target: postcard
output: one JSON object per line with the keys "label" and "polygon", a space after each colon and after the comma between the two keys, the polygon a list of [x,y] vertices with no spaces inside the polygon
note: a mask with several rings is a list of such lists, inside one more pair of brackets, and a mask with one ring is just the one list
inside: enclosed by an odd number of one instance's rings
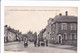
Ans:
{"label": "postcard", "polygon": [[[51,2],[47,4],[46,2],[42,2],[42,5],[41,5],[37,3],[35,1],[33,5],[32,3],[31,5],[29,4],[33,2],[22,2],[23,5],[19,4],[18,5],[14,2],[9,4],[7,1],[3,6],[4,9],[1,11],[4,11],[3,15],[4,15],[2,19],[3,19],[5,20],[1,22],[5,24],[1,27],[3,27],[2,31],[3,30],[2,34],[4,35],[2,40],[3,42],[3,48],[2,46],[3,53],[79,53],[78,38],[79,38],[78,33],[78,20],[79,16],[78,15],[78,11],[79,7],[77,6],[72,6],[74,5],[70,6],[72,5],[69,6],[69,2],[68,5],[59,5],[56,3],[58,5],[53,4],[51,4],[55,2]],[[15,3],[16,5],[13,5],[13,3]],[[27,5],[24,3],[28,3]],[[59,1],[58,3],[60,4]],[[35,3],[37,4],[36,6]],[[44,5],[45,4],[47,5]]]}

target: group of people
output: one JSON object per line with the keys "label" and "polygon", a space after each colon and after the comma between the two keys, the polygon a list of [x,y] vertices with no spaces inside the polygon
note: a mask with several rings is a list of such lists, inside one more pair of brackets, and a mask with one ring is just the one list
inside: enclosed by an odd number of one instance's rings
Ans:
{"label": "group of people", "polygon": [[[38,40],[34,40],[34,44],[35,48],[37,45],[38,47],[42,46],[45,47],[43,46],[48,46],[48,40],[42,41],[38,41],[40,40],[36,41]],[[24,47],[27,47],[28,45],[28,40],[26,38],[24,41]]]}
{"label": "group of people", "polygon": [[34,41],[34,45],[35,47],[38,46],[38,47],[43,46],[48,46],[48,40],[43,41],[39,41],[39,39],[37,43],[37,41]]}

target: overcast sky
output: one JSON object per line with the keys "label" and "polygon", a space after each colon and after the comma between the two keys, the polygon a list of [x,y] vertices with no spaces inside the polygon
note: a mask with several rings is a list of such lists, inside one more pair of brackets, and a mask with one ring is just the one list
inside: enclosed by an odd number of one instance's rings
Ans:
{"label": "overcast sky", "polygon": [[23,32],[21,33],[28,33],[26,32],[30,30],[34,32],[35,32],[35,31],[39,33],[40,30],[46,27],[47,23],[47,21],[49,18],[53,18],[60,13],[63,13],[61,14],[65,15],[65,11],[68,11],[68,15],[73,16],[77,16],[77,10],[79,10],[75,7],[5,7],[5,14],[4,18],[5,16],[4,21],[5,26],[6,24],[12,27],[13,28],[18,29],[16,30],[20,29],[19,30]]}

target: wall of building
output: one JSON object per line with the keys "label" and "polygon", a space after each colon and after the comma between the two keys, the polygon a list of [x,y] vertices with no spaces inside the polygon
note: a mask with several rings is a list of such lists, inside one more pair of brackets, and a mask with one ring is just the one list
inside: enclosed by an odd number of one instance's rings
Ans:
{"label": "wall of building", "polygon": [[15,34],[11,32],[9,32],[8,37],[8,41],[15,41],[16,39],[16,34]]}
{"label": "wall of building", "polygon": [[50,40],[51,30],[51,25],[49,25],[51,24],[47,25],[46,30],[46,39],[49,40]]}
{"label": "wall of building", "polygon": [[[76,46],[77,40],[77,30],[71,30],[71,23],[67,23],[67,30],[62,30],[62,26],[60,25],[63,23],[56,23],[56,33],[55,31],[56,34],[52,36],[56,37],[54,38],[54,42],[56,42],[60,39],[58,39],[58,34],[61,34],[62,36],[62,44],[75,44]],[[72,40],[72,36],[71,33],[76,33],[76,39],[74,40]],[[64,35],[63,37],[64,33],[68,34],[67,35],[67,39],[65,41],[64,39]]]}

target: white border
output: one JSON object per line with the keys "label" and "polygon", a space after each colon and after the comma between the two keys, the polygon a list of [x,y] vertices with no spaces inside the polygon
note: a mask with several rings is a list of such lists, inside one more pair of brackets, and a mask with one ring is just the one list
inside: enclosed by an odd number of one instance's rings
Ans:
{"label": "white border", "polygon": [[[80,5],[79,3],[79,1],[2,1],[2,3],[4,6],[79,6]],[[79,5],[78,5],[79,4]]]}
{"label": "white border", "polygon": [[79,28],[80,24],[79,22],[80,20],[80,1],[1,1],[1,53],[4,53],[4,6],[71,6],[78,7],[78,35],[77,33],[78,37],[78,42],[77,53],[80,53],[80,48],[79,50],[80,46],[79,47],[80,44],[80,40],[79,42],[80,38],[80,34],[79,36],[80,30],[80,26]]}

